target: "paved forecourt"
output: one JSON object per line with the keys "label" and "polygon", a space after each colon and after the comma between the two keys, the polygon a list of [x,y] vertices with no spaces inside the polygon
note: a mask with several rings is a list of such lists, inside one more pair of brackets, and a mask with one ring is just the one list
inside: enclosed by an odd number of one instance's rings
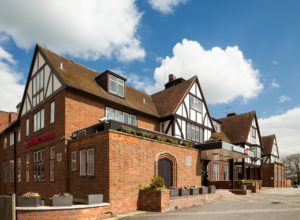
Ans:
{"label": "paved forecourt", "polygon": [[168,220],[175,219],[182,219],[186,220],[189,219],[194,220],[192,219],[221,220],[229,220],[252,219],[277,220],[299,219],[300,213],[300,189],[287,188],[279,188],[277,189],[265,189],[253,194],[251,193],[246,196],[240,195],[230,195],[221,200],[200,206],[196,206],[184,209],[163,213],[143,212],[141,213],[137,212],[133,215],[129,216],[119,216],[118,218],[125,220],[134,219],[139,219],[143,220],[156,219]]}

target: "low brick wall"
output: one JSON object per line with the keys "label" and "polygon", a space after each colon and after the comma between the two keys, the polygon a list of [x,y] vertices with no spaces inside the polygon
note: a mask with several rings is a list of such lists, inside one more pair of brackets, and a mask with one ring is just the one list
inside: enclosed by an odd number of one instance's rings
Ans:
{"label": "low brick wall", "polygon": [[286,188],[289,188],[293,185],[291,183],[293,182],[290,180],[286,180]]}
{"label": "low brick wall", "polygon": [[170,202],[170,191],[168,190],[159,191],[145,190],[140,190],[139,195],[139,210],[149,211],[153,211],[162,212],[169,210]]}
{"label": "low brick wall", "polygon": [[[230,180],[228,181],[209,181],[209,185],[215,185],[217,189],[232,189],[232,181]],[[243,180],[235,180],[234,183],[234,189],[241,189],[242,185],[247,185],[247,189],[250,190],[252,185],[252,182],[246,182]],[[260,181],[260,184],[256,183],[256,189],[261,189],[262,183],[262,181]]]}
{"label": "low brick wall", "polygon": [[17,210],[17,219],[20,220],[54,220],[52,219],[59,220],[97,220],[101,218],[109,217],[111,216],[110,211],[110,206],[103,206],[101,207],[96,207],[77,209],[73,209],[51,210],[37,210],[24,210]]}
{"label": "low brick wall", "polygon": [[170,206],[169,210],[172,210],[179,209],[196,205],[200,205],[221,199],[225,196],[230,194],[228,190],[217,190],[216,193],[210,194],[205,194],[189,196],[179,197],[174,197],[170,199]]}

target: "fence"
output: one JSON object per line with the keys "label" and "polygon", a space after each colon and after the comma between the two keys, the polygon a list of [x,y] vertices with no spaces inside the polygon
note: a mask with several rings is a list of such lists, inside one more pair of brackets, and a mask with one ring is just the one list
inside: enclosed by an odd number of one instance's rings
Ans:
{"label": "fence", "polygon": [[16,208],[15,210],[16,198],[14,193],[12,196],[0,196],[0,218],[3,219],[12,220],[16,220]]}

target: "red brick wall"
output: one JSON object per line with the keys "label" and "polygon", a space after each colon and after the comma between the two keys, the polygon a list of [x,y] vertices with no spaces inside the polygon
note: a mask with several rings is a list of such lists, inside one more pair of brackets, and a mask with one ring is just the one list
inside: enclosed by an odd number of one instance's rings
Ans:
{"label": "red brick wall", "polygon": [[219,181],[223,181],[224,179],[224,166],[226,165],[228,168],[228,180],[230,177],[230,169],[229,162],[227,161],[215,160],[217,161],[210,161],[208,165],[208,180],[213,181],[214,181],[214,164],[219,164]]}
{"label": "red brick wall", "polygon": [[169,190],[157,191],[146,190],[143,190],[139,191],[139,210],[149,211],[153,211],[162,212],[167,211],[170,207],[170,192]]}
{"label": "red brick wall", "polygon": [[[277,164],[263,164],[261,170],[262,168],[262,174],[263,186],[266,187],[285,187],[286,183],[285,174],[285,168],[283,165]],[[284,181],[279,181],[279,175],[278,169],[281,169],[281,173],[284,173],[283,178]],[[277,180],[276,182],[275,176],[276,168],[278,168],[277,171]]]}
{"label": "red brick wall", "polygon": [[63,210],[35,211],[22,211],[18,210],[17,212],[17,216],[18,220],[53,220],[53,219],[58,220],[80,220],[84,219],[95,220],[106,217],[110,217],[111,215],[110,213],[106,213],[106,212],[110,212],[110,206],[106,206],[104,207],[96,207],[92,208],[76,209]]}
{"label": "red brick wall", "polygon": [[[109,132],[109,159],[110,163],[109,168],[109,197],[113,212],[125,212],[137,209],[138,193],[139,184],[146,183],[150,183],[152,178],[157,172],[157,160],[160,153],[167,153],[173,156],[177,161],[176,165],[177,167],[175,184],[178,186],[187,186],[189,187],[193,185],[200,186],[201,184],[200,167],[200,154],[198,150],[178,146],[169,144],[161,143],[153,140],[149,140],[115,132]],[[191,156],[192,160],[192,166],[186,166],[186,156]]]}

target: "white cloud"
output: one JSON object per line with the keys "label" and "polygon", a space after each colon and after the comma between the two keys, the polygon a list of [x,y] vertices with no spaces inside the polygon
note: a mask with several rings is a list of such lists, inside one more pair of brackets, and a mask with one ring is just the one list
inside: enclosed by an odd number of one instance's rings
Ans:
{"label": "white cloud", "polygon": [[277,60],[273,60],[272,62],[274,65],[278,65],[279,62]]}
{"label": "white cloud", "polygon": [[299,121],[300,117],[300,106],[295,108],[291,109],[284,113],[279,115],[274,116],[267,118],[263,118],[259,119],[259,123],[261,132],[263,136],[275,134],[277,139],[279,151],[284,154],[288,155],[289,154],[300,153],[300,143],[299,141],[300,125]]}
{"label": "white cloud", "polygon": [[282,103],[287,102],[285,101],[289,101],[292,99],[290,97],[286,96],[282,95],[284,96],[280,96],[279,98],[279,102]]}
{"label": "white cloud", "polygon": [[224,50],[218,47],[215,47],[209,50],[205,50],[198,42],[184,39],[181,43],[176,44],[173,49],[173,57],[167,57],[161,62],[161,66],[155,69],[154,78],[156,84],[146,87],[145,91],[154,92],[163,89],[164,79],[167,79],[168,74],[172,73],[179,77],[187,79],[195,75],[198,76],[207,101],[212,104],[221,103],[227,103],[238,97],[242,97],[245,100],[256,97],[260,93],[263,88],[263,86],[259,78],[259,71],[253,67],[251,60],[246,60],[237,46],[231,47],[229,46]]}
{"label": "white cloud", "polygon": [[187,0],[148,0],[149,3],[153,9],[162,12],[164,14],[168,14],[173,12],[174,8],[180,4],[183,4],[187,2]]}
{"label": "white cloud", "polygon": [[151,82],[151,79],[147,77],[142,77],[136,74],[130,73],[132,74],[127,75],[127,82],[125,82],[131,85],[135,88],[139,90],[145,90],[146,87],[146,92],[148,92],[147,87],[149,86],[149,82]]}
{"label": "white cloud", "polygon": [[141,47],[140,42],[136,33],[142,14],[138,10],[134,0],[91,0],[87,1],[83,0],[53,0],[49,1],[31,0],[24,1],[10,0],[1,0],[0,5],[0,32],[4,33],[12,37],[13,39],[20,48],[29,49],[37,42],[42,44],[60,53],[69,54],[74,57],[89,59],[97,59],[102,56],[108,57],[115,56],[120,60],[125,61],[137,59],[143,59],[145,55],[145,50]]}
{"label": "white cloud", "polygon": [[14,67],[16,63],[11,54],[10,54],[6,51],[0,46],[0,79],[1,77],[0,84],[0,109],[6,111],[11,111],[16,112],[16,106],[21,100],[22,95],[24,87],[20,82],[22,78],[22,74],[15,72]]}
{"label": "white cloud", "polygon": [[279,88],[280,86],[281,85],[277,82],[275,81],[277,80],[273,79],[271,85],[271,86],[275,88]]}

